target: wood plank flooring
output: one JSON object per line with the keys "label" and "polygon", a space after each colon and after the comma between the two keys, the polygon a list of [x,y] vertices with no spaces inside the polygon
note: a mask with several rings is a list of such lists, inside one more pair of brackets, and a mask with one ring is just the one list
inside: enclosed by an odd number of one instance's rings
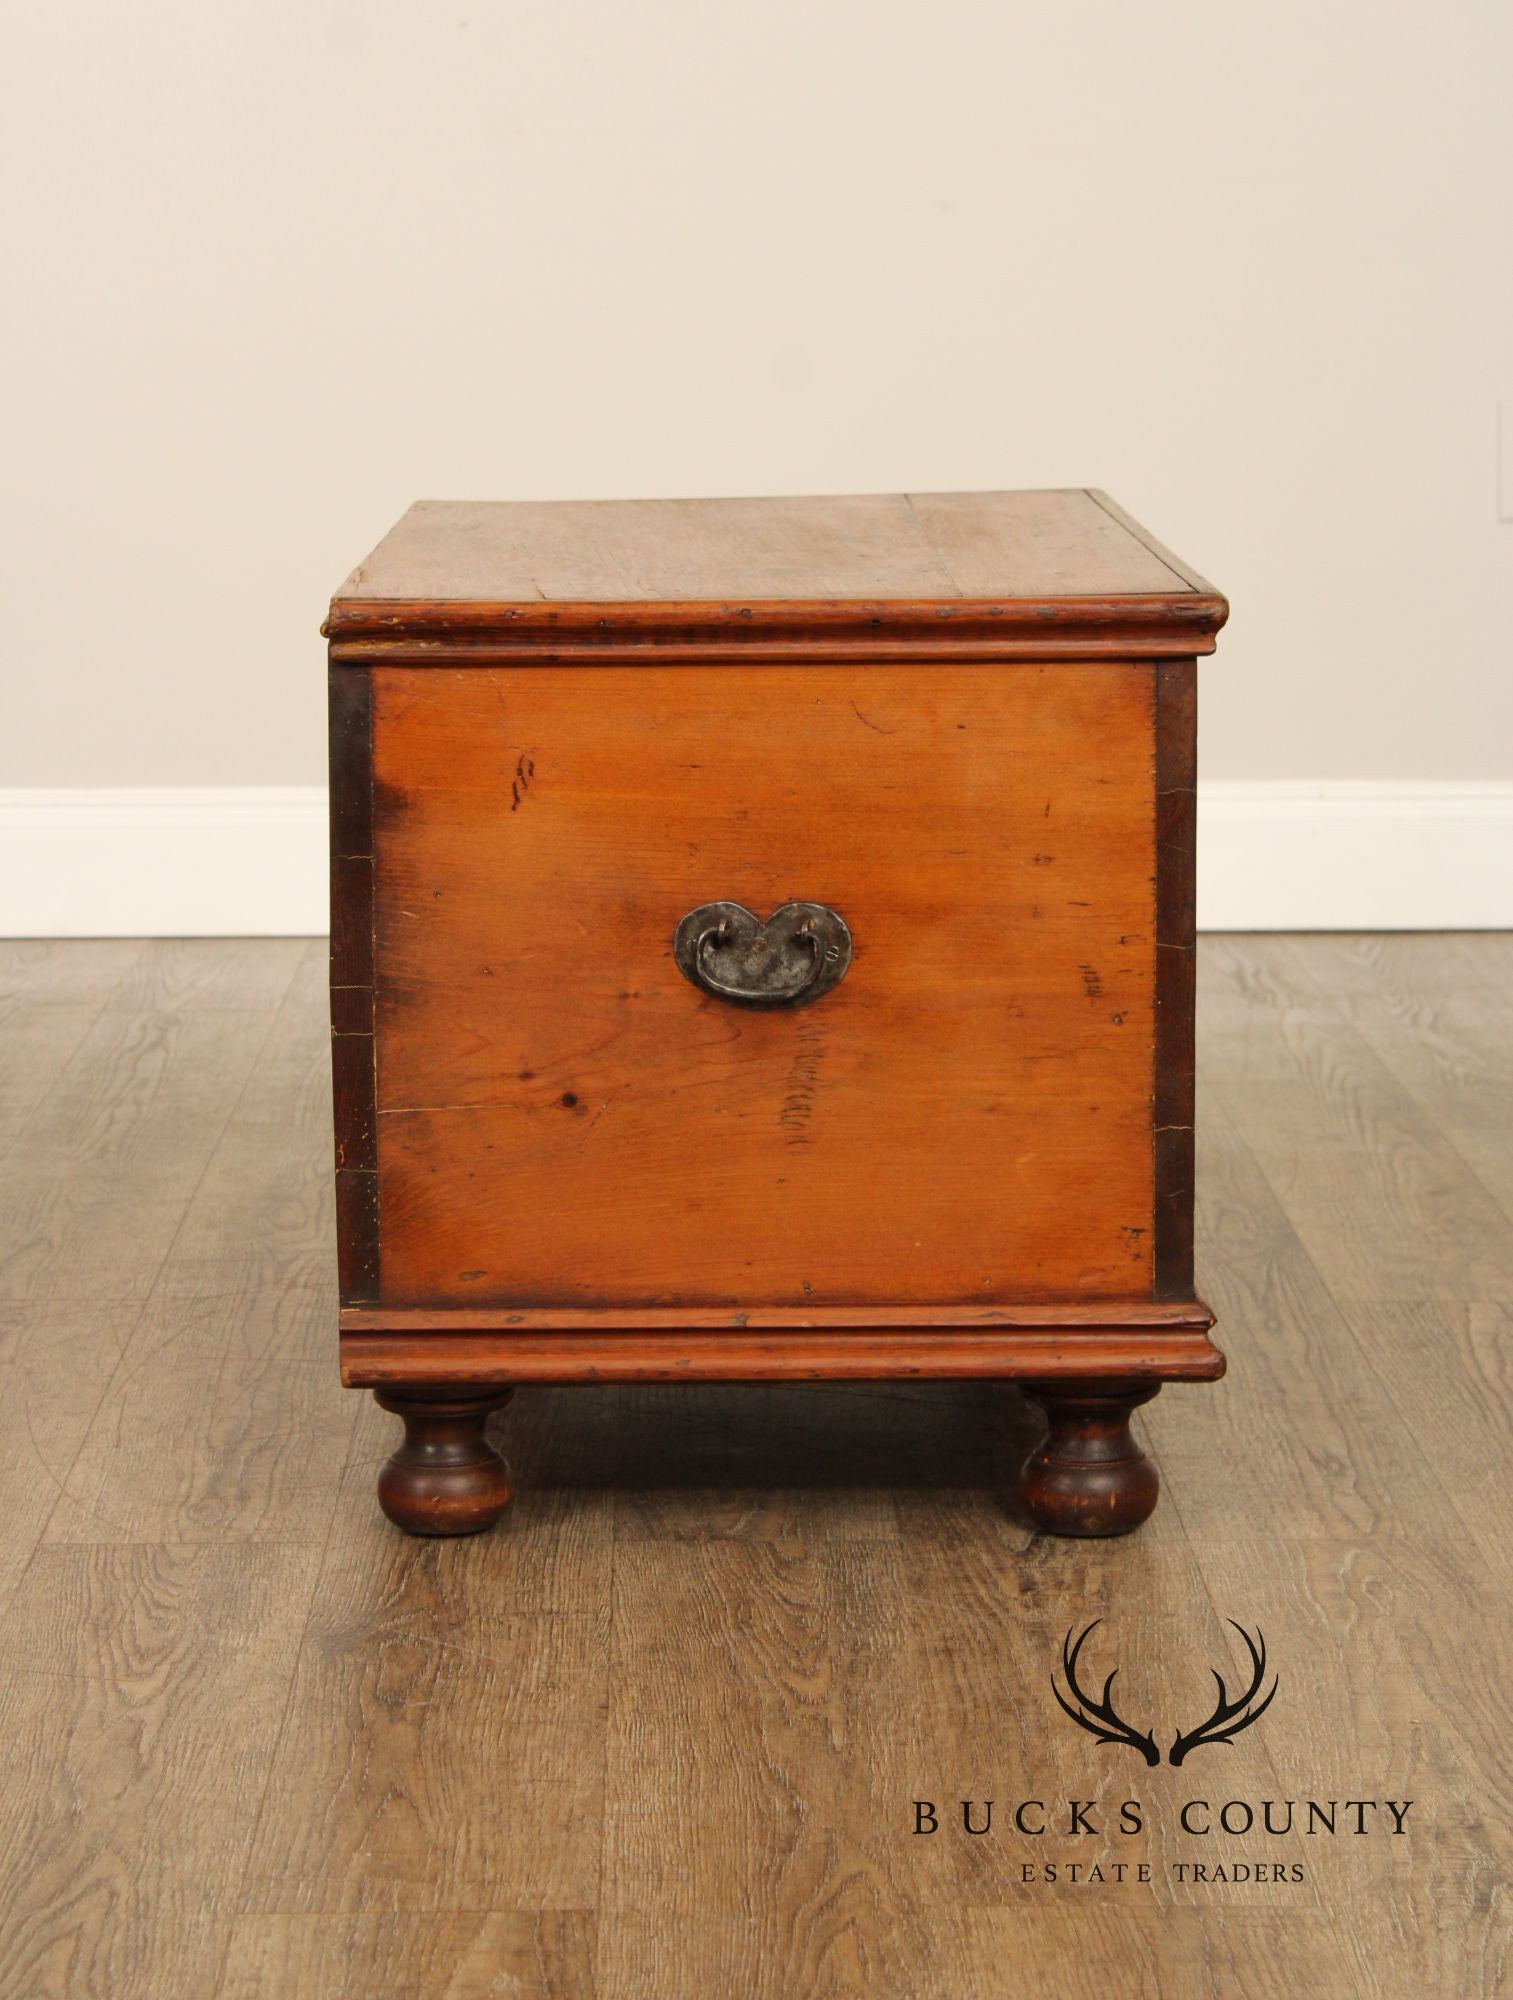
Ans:
{"label": "wood plank flooring", "polygon": [[[521,1493],[493,1536],[441,1545],[405,1541],[376,1514],[372,1482],[397,1426],[336,1380],[322,943],[0,943],[0,1995],[209,2000],[566,1996],[566,2000],[974,2000],[1016,1992],[1120,1996],[1486,1996],[1510,1991],[1510,1482],[1513,1303],[1513,937],[1205,938],[1200,951],[1199,1273],[1232,1365],[1222,1386],[1166,1390],[1142,1417],[1166,1484],[1155,1519],[1127,1541],[1070,1545],[1033,1535],[1012,1503],[1013,1472],[1037,1425],[1016,1391],[973,1384],[522,1390],[498,1427]],[[1098,1618],[1085,1677],[1165,1742],[1208,1712],[1214,1666],[1236,1685],[1239,1623],[1263,1629],[1280,1692],[1255,1729],[1170,1767],[1079,1733],[1050,1696],[1065,1633]],[[1336,1801],[1337,1835],[1261,1831],[1263,1801]],[[1257,1815],[1251,1831],[1183,1831],[1184,1805],[1202,1821]],[[934,1801],[940,1831],[915,1834],[915,1800]]]}

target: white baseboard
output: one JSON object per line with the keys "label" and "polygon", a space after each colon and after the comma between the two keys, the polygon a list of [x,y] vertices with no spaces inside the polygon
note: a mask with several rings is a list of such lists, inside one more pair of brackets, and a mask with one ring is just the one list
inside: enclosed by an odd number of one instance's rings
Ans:
{"label": "white baseboard", "polygon": [[326,791],[318,787],[0,789],[0,937],[51,937],[321,935],[328,929]]}
{"label": "white baseboard", "polygon": [[1444,930],[1513,929],[1513,783],[1199,781],[1197,923],[1202,930]]}
{"label": "white baseboard", "polygon": [[[326,804],[319,787],[0,789],[0,937],[321,935],[327,927]],[[1513,784],[1225,782],[1200,785],[1198,922],[1210,930],[1456,929],[1513,928]]]}

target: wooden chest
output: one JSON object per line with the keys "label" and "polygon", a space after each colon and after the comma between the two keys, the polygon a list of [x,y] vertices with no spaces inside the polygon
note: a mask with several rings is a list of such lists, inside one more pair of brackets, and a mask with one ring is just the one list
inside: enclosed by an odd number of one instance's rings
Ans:
{"label": "wooden chest", "polygon": [[416,504],[330,605],[333,1032],[343,1380],[375,1389],[407,1430],[379,1485],[389,1517],[415,1532],[466,1532],[495,1520],[510,1491],[483,1424],[516,1383],[946,1376],[1021,1380],[1050,1424],[1020,1486],[1033,1518],[1061,1533],[1119,1533],[1147,1516],[1158,1482],[1127,1421],[1160,1384],[1223,1372],[1192,1277],[1193,934],[1195,665],[1226,616],[1225,602],[1100,493],[1075,491],[589,504]]}

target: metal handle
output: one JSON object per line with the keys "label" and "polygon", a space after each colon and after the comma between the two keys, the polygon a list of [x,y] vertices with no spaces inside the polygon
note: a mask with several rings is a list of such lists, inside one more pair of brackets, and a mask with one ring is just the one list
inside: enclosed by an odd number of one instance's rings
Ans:
{"label": "metal handle", "polygon": [[730,1004],[757,1007],[791,1006],[811,1002],[835,986],[846,973],[851,959],[851,933],[839,913],[821,903],[793,902],[780,907],[764,924],[740,904],[721,900],[701,906],[682,917],[673,939],[674,957],[688,980]]}

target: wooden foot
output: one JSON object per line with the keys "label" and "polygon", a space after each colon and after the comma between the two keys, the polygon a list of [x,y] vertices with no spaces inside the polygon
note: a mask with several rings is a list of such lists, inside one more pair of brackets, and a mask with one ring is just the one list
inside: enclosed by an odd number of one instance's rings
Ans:
{"label": "wooden foot", "polygon": [[385,1516],[409,1534],[435,1536],[465,1535],[487,1529],[496,1522],[512,1496],[505,1463],[485,1438],[487,1417],[510,1399],[511,1389],[474,1391],[459,1387],[416,1386],[375,1392],[378,1404],[405,1420],[405,1439],[379,1473],[378,1498]]}
{"label": "wooden foot", "polygon": [[1123,1534],[1142,1524],[1154,1510],[1160,1483],[1155,1462],[1139,1449],[1128,1427],[1132,1411],[1156,1395],[1160,1384],[1110,1380],[1087,1382],[1056,1381],[1024,1384],[1026,1393],[1043,1408],[1049,1423],[1046,1436],[1024,1464],[1018,1492],[1036,1525],[1054,1534],[1089,1537]]}

